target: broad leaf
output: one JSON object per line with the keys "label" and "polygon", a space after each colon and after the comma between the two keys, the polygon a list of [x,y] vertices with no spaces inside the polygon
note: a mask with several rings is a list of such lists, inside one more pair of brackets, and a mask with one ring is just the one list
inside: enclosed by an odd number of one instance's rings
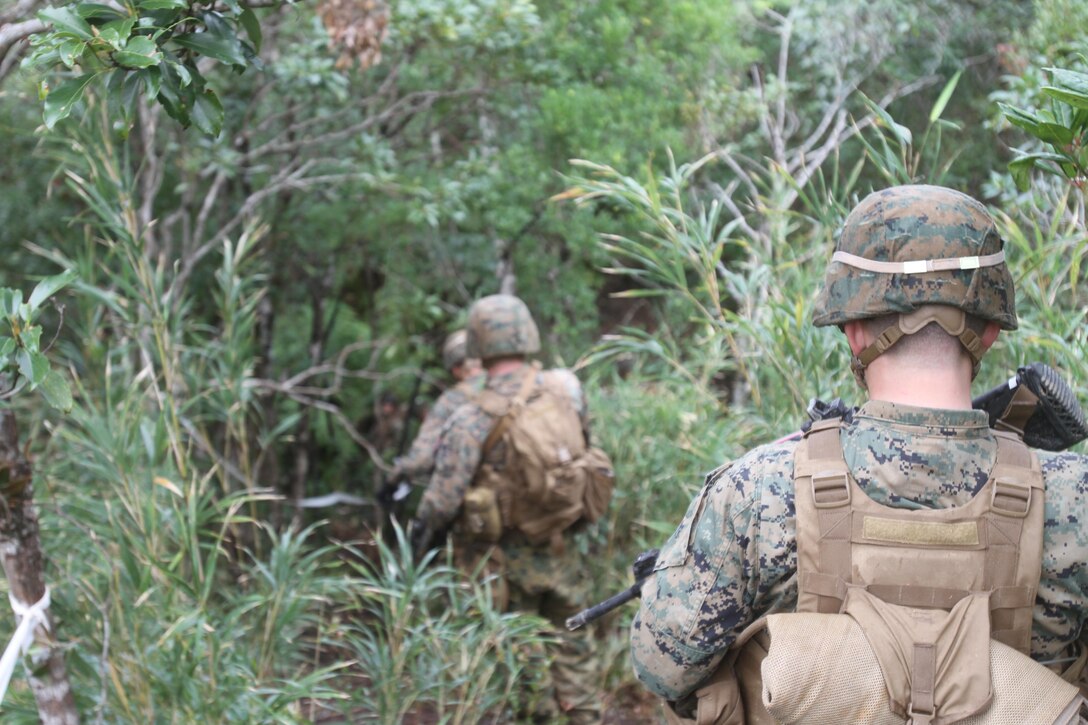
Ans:
{"label": "broad leaf", "polygon": [[1010,123],[1034,134],[1039,125],[1042,121],[1031,113],[1015,107],[999,102],[998,105]]}
{"label": "broad leaf", "polygon": [[98,33],[100,38],[111,45],[117,50],[121,50],[127,43],[136,19],[135,17],[129,17],[109,22],[99,28]]}
{"label": "broad leaf", "polygon": [[120,65],[130,68],[141,69],[157,65],[162,60],[162,55],[154,41],[145,36],[136,36],[129,39],[123,50],[114,53],[113,57]]}
{"label": "broad leaf", "polygon": [[44,22],[52,25],[57,32],[73,35],[84,40],[91,40],[95,37],[88,22],[74,10],[72,6],[46,8],[38,12],[37,17]]}
{"label": "broad leaf", "polygon": [[1061,86],[1069,91],[1088,96],[1088,74],[1061,68],[1045,68],[1044,70],[1050,73],[1053,83],[1057,86]]}
{"label": "broad leaf", "polygon": [[161,82],[161,72],[158,67],[154,67],[138,71],[137,75],[145,85],[145,89],[148,97],[155,98],[159,93]]}
{"label": "broad leaf", "polygon": [[59,372],[51,369],[45,376],[40,386],[42,394],[51,406],[64,412],[69,412],[73,406],[73,398],[70,386],[66,378]]}
{"label": "broad leaf", "polygon": [[144,10],[161,10],[184,9],[188,7],[187,0],[138,0],[136,4],[137,7]]}
{"label": "broad leaf", "polygon": [[41,353],[24,349],[20,349],[16,355],[20,374],[30,382],[32,388],[37,386],[44,380],[50,369],[48,359]]}
{"label": "broad leaf", "polygon": [[78,276],[75,270],[71,269],[59,274],[42,279],[36,286],[32,292],[28,302],[31,308],[36,309],[46,300],[58,291],[72,282]]}
{"label": "broad leaf", "polygon": [[49,93],[45,100],[44,107],[44,120],[47,128],[52,129],[56,123],[70,115],[73,107],[82,97],[87,85],[99,74],[95,73],[88,73],[66,81]]}
{"label": "broad leaf", "polygon": [[16,289],[4,288],[0,290],[0,313],[4,317],[15,317],[18,309],[22,304],[23,299],[21,289]]}
{"label": "broad leaf", "polygon": [[222,128],[224,117],[224,110],[216,94],[207,88],[204,92],[196,94],[190,116],[194,124],[205,134],[213,137],[218,136]]}
{"label": "broad leaf", "polygon": [[116,7],[100,3],[93,3],[83,2],[72,6],[81,17],[87,20],[100,20],[107,19],[111,20],[126,17],[126,13],[123,12]]}
{"label": "broad leaf", "polygon": [[1078,92],[1050,86],[1044,86],[1041,90],[1049,96],[1057,100],[1079,109],[1088,109],[1088,95],[1082,94]]}
{"label": "broad leaf", "polygon": [[70,69],[75,65],[79,57],[83,52],[86,45],[84,41],[79,39],[71,38],[58,45],[56,49],[61,63]]}
{"label": "broad leaf", "polygon": [[245,57],[240,43],[237,38],[214,35],[208,31],[201,33],[192,33],[175,36],[172,40],[178,45],[204,56],[232,65],[245,66]]}
{"label": "broad leaf", "polygon": [[256,16],[251,9],[245,8],[239,15],[238,20],[246,32],[254,48],[256,53],[260,52],[263,40],[263,36],[261,28]]}

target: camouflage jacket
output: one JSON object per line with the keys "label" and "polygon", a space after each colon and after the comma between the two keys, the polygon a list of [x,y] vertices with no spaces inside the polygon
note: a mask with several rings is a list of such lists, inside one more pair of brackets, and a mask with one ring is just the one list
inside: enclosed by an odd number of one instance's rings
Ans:
{"label": "camouflage jacket", "polygon": [[[496,417],[488,414],[477,404],[470,402],[459,407],[452,415],[443,429],[435,460],[434,471],[417,511],[417,518],[435,531],[443,530],[456,517],[466,492],[473,480],[479,467],[484,442],[497,421]],[[573,373],[563,368],[538,372],[538,383],[542,383],[546,376],[556,388],[566,390],[583,421],[583,429],[587,430],[585,400],[581,385]],[[512,398],[519,392],[526,368],[488,377],[486,389]],[[488,462],[501,467],[505,457],[505,447],[501,442],[492,448],[488,455]]]}
{"label": "camouflage jacket", "polygon": [[[643,585],[640,609],[631,627],[632,655],[636,674],[652,692],[675,701],[695,689],[715,669],[730,644],[747,624],[766,613],[792,611],[797,600],[793,477],[794,441],[758,447],[737,461],[712,472],[678,528],[662,549],[654,575]],[[844,456],[859,486],[877,503],[907,509],[949,507],[964,504],[986,483],[997,450],[984,411],[917,408],[871,400],[841,430]],[[1065,656],[1088,643],[1084,624],[1088,614],[1088,530],[1081,523],[1088,515],[1088,456],[1038,451],[1046,488],[1043,566],[1033,622],[1032,653],[1038,660]]]}
{"label": "camouflage jacket", "polygon": [[473,399],[474,395],[483,389],[486,381],[486,373],[481,372],[460,382],[443,392],[436,401],[424,420],[408,452],[393,461],[397,473],[413,479],[431,473],[434,466],[435,456],[444,426],[456,410]]}

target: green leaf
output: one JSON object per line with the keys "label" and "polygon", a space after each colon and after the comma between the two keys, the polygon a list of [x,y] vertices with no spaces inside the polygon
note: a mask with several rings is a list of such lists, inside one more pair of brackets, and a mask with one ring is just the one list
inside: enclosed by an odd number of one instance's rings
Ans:
{"label": "green leaf", "polygon": [[912,142],[912,135],[909,129],[896,122],[886,110],[881,107],[876,103],[863,95],[863,99],[873,113],[879,118],[881,123],[876,125],[881,125],[890,130],[901,146],[909,146]]}
{"label": "green leaf", "polygon": [[178,76],[178,85],[183,88],[190,85],[192,82],[192,74],[189,69],[189,68],[182,64],[174,61],[167,61],[167,65]]}
{"label": "green leaf", "polygon": [[115,19],[127,16],[121,10],[102,3],[95,3],[84,2],[73,5],[79,16],[87,20]]}
{"label": "green leaf", "polygon": [[1035,165],[1035,159],[1028,157],[1023,157],[1013,161],[1008,164],[1008,168],[1011,175],[1018,190],[1022,192],[1028,191],[1030,187],[1031,172]]}
{"label": "green leaf", "polygon": [[208,32],[177,35],[172,40],[178,45],[199,54],[221,62],[244,67],[246,62],[241,45],[237,38],[214,35]]}
{"label": "green leaf", "polygon": [[[42,332],[42,328],[37,325],[29,325],[22,330],[19,337],[19,341],[24,348],[32,352],[40,351],[40,341]],[[28,304],[23,307],[29,308]]]}
{"label": "green leaf", "polygon": [[1040,123],[1033,135],[1046,143],[1059,147],[1063,147],[1071,143],[1074,137],[1074,133],[1068,128],[1060,124],[1048,123]]}
{"label": "green leaf", "polygon": [[100,27],[98,31],[99,37],[117,50],[121,50],[125,45],[131,34],[136,18],[132,17],[128,17],[109,22]]}
{"label": "green leaf", "polygon": [[192,120],[199,130],[211,137],[218,136],[222,128],[224,117],[224,110],[216,94],[211,89],[207,89],[203,92],[196,95],[191,114]]}
{"label": "green leaf", "polygon": [[86,43],[79,39],[71,38],[59,44],[56,49],[60,60],[67,68],[72,68],[81,54],[83,53]]}
{"label": "green leaf", "polygon": [[5,357],[5,358],[15,352],[16,346],[16,342],[14,338],[10,337],[5,337],[3,343],[0,343],[0,357]]}
{"label": "green leaf", "polygon": [[75,104],[81,99],[88,84],[96,77],[99,73],[89,73],[67,80],[49,93],[45,100],[44,107],[44,120],[47,128],[52,129],[57,122],[69,116]]}
{"label": "green leaf", "polygon": [[121,65],[130,68],[141,69],[157,65],[162,59],[162,55],[154,41],[147,36],[136,36],[129,39],[123,50],[118,51],[113,54],[114,59]]}
{"label": "green leaf", "polygon": [[1057,68],[1044,68],[1045,71],[1051,74],[1052,81],[1055,85],[1064,87],[1066,90],[1088,96],[1088,74],[1067,69]]}
{"label": "green leaf", "polygon": [[962,69],[957,71],[945,86],[930,112],[929,120],[932,124],[941,116],[955,89],[962,74]]}
{"label": "green leaf", "polygon": [[1088,109],[1088,96],[1080,93],[1050,86],[1045,86],[1040,90],[1047,95],[1057,100],[1079,109]]}
{"label": "green leaf", "polygon": [[169,115],[186,128],[191,124],[190,109],[194,93],[191,86],[180,87],[177,74],[173,72],[170,62],[160,66],[161,74],[161,81],[157,98]]}
{"label": "green leaf", "polygon": [[120,112],[127,122],[131,123],[135,120],[141,90],[146,88],[145,79],[138,73],[124,73],[124,79],[120,93],[111,94],[111,100],[115,98]]}
{"label": "green leaf", "polygon": [[20,374],[30,382],[32,388],[36,387],[44,380],[50,369],[48,359],[39,352],[23,349],[19,349],[17,356],[17,360]]}
{"label": "green leaf", "polygon": [[66,378],[60,372],[50,369],[41,382],[41,391],[46,400],[51,406],[64,412],[69,412],[72,408],[74,402],[70,386]]}
{"label": "green leaf", "polygon": [[1022,109],[1013,107],[999,102],[998,105],[1010,123],[1034,134],[1041,121],[1038,117]]}
{"label": "green leaf", "polygon": [[37,17],[44,22],[53,25],[55,31],[61,33],[75,36],[84,40],[92,40],[94,35],[88,22],[76,12],[72,6],[46,8],[38,12]]}
{"label": "green leaf", "polygon": [[18,309],[22,304],[23,299],[21,290],[17,289],[4,288],[0,290],[0,313],[4,317],[15,317]]}
{"label": "green leaf", "polygon": [[149,98],[154,98],[158,96],[161,83],[161,70],[157,67],[144,69],[137,72],[136,76],[141,79],[145,86],[145,92]]}
{"label": "green leaf", "polygon": [[244,8],[237,18],[239,22],[245,30],[250,40],[254,47],[256,53],[260,52],[263,40],[262,30],[255,14],[250,8]]}
{"label": "green leaf", "polygon": [[157,10],[186,9],[188,5],[187,0],[137,0],[136,7],[144,10],[148,10],[152,11]]}
{"label": "green leaf", "polygon": [[58,291],[66,286],[76,279],[79,276],[75,270],[69,269],[62,273],[42,279],[35,287],[30,296],[28,303],[32,309],[37,309],[46,300]]}

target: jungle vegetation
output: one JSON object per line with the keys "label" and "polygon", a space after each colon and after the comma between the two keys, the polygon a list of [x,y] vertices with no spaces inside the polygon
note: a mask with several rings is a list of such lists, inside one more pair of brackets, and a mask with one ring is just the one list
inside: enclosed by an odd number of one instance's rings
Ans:
{"label": "jungle vegetation", "polygon": [[[464,580],[441,549],[419,562],[371,502],[391,458],[446,381],[438,347],[477,296],[511,290],[526,300],[542,329],[545,364],[575,367],[589,392],[595,440],[615,459],[618,485],[609,514],[590,532],[596,600],[629,586],[631,560],[672,533],[707,470],[798,427],[810,398],[860,400],[840,334],[808,325],[815,295],[844,213],[869,191],[900,182],[943,183],[985,200],[999,219],[1017,285],[1020,331],[1000,337],[976,384],[983,391],[1036,359],[1060,370],[1083,402],[1088,402],[1085,168],[1088,164],[1088,6],[1077,0],[958,2],[954,0],[598,0],[125,0],[115,3],[0,0],[1,242],[5,257],[0,298],[0,453],[6,516],[34,496],[56,645],[82,722],[502,722],[533,696],[547,632],[536,618],[493,611],[489,584]],[[634,682],[625,652],[630,606],[597,627],[608,718],[655,711]],[[37,722],[41,705],[20,668],[0,708],[5,723]],[[297,501],[339,491],[363,502],[305,509]]]}

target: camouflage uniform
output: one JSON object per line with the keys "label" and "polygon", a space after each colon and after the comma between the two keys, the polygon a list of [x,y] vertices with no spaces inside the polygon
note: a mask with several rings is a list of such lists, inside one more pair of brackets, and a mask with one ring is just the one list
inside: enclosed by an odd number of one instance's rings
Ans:
{"label": "camouflage uniform", "polygon": [[[641,608],[632,625],[632,655],[637,674],[650,691],[674,701],[691,691],[715,669],[725,651],[745,625],[767,613],[793,611],[797,597],[793,486],[794,441],[757,448],[737,461],[712,472],[679,527],[661,551],[657,571],[642,589]],[[881,504],[907,509],[951,507],[964,504],[986,483],[997,446],[984,411],[917,408],[871,400],[841,430],[844,453],[852,474],[869,497]],[[1043,568],[1034,616],[1032,655],[1038,659],[1066,658],[1088,644],[1088,531],[1080,521],[1088,510],[1088,456],[1038,451],[1046,485],[1046,521]]]}
{"label": "camouflage uniform", "polygon": [[[795,442],[780,442],[755,449],[734,463],[712,471],[679,527],[662,550],[654,574],[643,587],[640,609],[631,627],[632,656],[638,677],[655,693],[673,702],[696,689],[715,669],[741,630],[763,614],[795,611],[798,599],[794,485]],[[960,192],[931,186],[901,186],[871,194],[849,214],[828,270],[813,320],[815,326],[838,325],[896,314],[896,321],[854,355],[850,366],[864,387],[867,366],[901,339],[934,322],[962,343],[976,370],[985,347],[964,314],[1010,331],[1017,328],[1012,280],[1004,261],[1003,245],[992,218],[981,204]],[[877,503],[903,509],[934,509],[964,505],[986,482],[996,459],[997,444],[984,411],[924,408],[872,400],[839,429],[845,461],[861,489]],[[1080,518],[1088,515],[1088,456],[1038,452],[1046,488],[1043,562],[1033,618],[1031,654],[1040,661],[1074,656],[1088,646],[1084,625],[1088,603],[1088,537]],[[959,320],[942,319],[949,309]]]}
{"label": "camouflage uniform", "polygon": [[455,411],[466,403],[470,402],[475,394],[482,390],[486,381],[486,373],[481,372],[462,381],[442,393],[426,416],[408,452],[394,460],[394,466],[397,476],[402,475],[412,479],[429,474],[433,470],[436,452],[444,427]]}
{"label": "camouflage uniform", "polygon": [[[591,633],[584,630],[572,633],[565,630],[565,619],[586,607],[590,586],[577,533],[569,529],[562,534],[562,547],[531,545],[519,531],[509,529],[495,547],[461,541],[455,533],[454,540],[460,562],[473,561],[483,553],[501,564],[509,609],[541,615],[555,626],[553,634],[558,640],[544,698],[552,712],[537,712],[553,722],[559,708],[573,724],[599,722],[598,681],[599,668],[593,656]],[[471,401],[455,411],[444,428],[435,459],[434,472],[417,509],[417,519],[432,531],[443,530],[455,521],[467,492],[481,466],[484,443],[498,419]],[[540,348],[536,326],[521,300],[498,294],[475,303],[487,307],[484,351],[474,351],[473,314],[470,310],[469,354],[483,358],[494,357],[531,354]],[[537,384],[552,390],[565,392],[582,421],[583,432],[588,438],[587,409],[580,382],[569,370],[557,369],[537,372]],[[485,388],[509,399],[517,395],[528,369],[525,364],[514,370],[488,376]],[[487,454],[486,462],[501,469],[506,459],[506,445],[500,440]]]}

